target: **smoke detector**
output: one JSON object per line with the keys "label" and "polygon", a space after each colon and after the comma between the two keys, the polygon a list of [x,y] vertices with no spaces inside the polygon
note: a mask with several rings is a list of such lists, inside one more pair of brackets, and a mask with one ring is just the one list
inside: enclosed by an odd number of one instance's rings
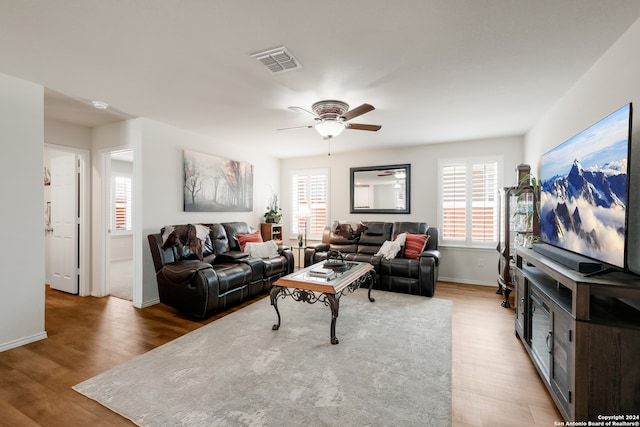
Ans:
{"label": "smoke detector", "polygon": [[91,102],[94,108],[101,110],[106,110],[109,106],[106,102],[95,100]]}
{"label": "smoke detector", "polygon": [[254,59],[255,58],[265,66],[273,73],[277,73],[289,71],[302,68],[302,66],[299,61],[295,58],[287,48],[283,47],[277,48],[251,55]]}

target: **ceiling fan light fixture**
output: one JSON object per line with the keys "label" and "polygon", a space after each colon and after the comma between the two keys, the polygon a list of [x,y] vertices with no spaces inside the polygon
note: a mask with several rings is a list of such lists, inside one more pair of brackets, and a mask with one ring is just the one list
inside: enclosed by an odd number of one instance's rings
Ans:
{"label": "ceiling fan light fixture", "polygon": [[277,130],[285,130],[315,127],[316,131],[325,139],[330,139],[339,135],[347,128],[355,130],[374,131],[378,131],[382,126],[376,125],[353,123],[348,121],[352,119],[375,109],[371,104],[363,104],[353,109],[349,110],[349,105],[343,101],[333,100],[324,100],[316,102],[312,106],[311,111],[300,107],[290,106],[289,110],[301,110],[313,116],[316,122],[315,125],[302,126],[283,128]]}
{"label": "ceiling fan light fixture", "polygon": [[335,137],[341,134],[345,128],[345,124],[343,122],[335,120],[323,120],[318,122],[315,126],[316,131],[325,138],[330,137]]}
{"label": "ceiling fan light fixture", "polygon": [[333,100],[324,100],[316,102],[312,106],[312,111],[318,116],[324,118],[330,117],[331,118],[337,118],[343,116],[349,109],[349,105],[343,101]]}

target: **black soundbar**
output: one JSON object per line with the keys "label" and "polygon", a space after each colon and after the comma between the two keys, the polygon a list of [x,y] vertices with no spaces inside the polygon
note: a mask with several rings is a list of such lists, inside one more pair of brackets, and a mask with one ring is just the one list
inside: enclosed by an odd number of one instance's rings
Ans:
{"label": "black soundbar", "polygon": [[532,249],[536,252],[549,258],[552,260],[581,273],[591,273],[598,272],[604,269],[604,265],[603,264],[575,253],[550,245],[542,243],[532,245]]}

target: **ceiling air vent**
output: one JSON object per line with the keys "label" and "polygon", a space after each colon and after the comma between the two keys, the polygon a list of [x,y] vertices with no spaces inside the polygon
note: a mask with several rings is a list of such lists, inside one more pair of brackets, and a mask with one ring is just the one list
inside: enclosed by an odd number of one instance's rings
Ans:
{"label": "ceiling air vent", "polygon": [[268,68],[271,72],[275,73],[284,72],[296,69],[302,68],[302,66],[296,58],[284,47],[274,49],[250,55],[255,58]]}

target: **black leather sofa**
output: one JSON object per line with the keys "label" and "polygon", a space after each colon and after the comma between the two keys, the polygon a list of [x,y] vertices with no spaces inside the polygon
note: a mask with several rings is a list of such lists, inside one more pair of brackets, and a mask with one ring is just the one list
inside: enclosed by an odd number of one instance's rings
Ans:
{"label": "black leather sofa", "polygon": [[[160,302],[194,317],[205,318],[216,312],[224,310],[262,293],[268,292],[275,280],[293,271],[295,263],[290,247],[278,246],[278,256],[268,259],[254,258],[241,251],[237,235],[250,233],[254,231],[246,222],[228,222],[230,223],[201,224],[209,229],[204,241],[195,237],[195,225],[190,224],[177,226],[171,226],[170,230],[164,228],[158,233],[147,235],[155,268]],[[163,244],[163,233],[166,239]]]}
{"label": "black leather sofa", "polygon": [[[306,247],[304,263],[307,266],[325,260],[330,249],[340,251],[346,260],[372,263],[375,268],[378,279],[374,289],[406,293],[430,297],[434,295],[438,274],[438,269],[441,255],[438,249],[438,230],[422,222],[362,222],[364,231],[347,236],[339,232],[339,225],[337,221],[330,226],[326,227],[323,233],[322,243]],[[388,259],[376,254],[386,240],[394,240],[397,235],[405,232],[416,234],[426,234],[430,236],[424,250],[417,259],[408,259],[399,254],[396,258]]]}

